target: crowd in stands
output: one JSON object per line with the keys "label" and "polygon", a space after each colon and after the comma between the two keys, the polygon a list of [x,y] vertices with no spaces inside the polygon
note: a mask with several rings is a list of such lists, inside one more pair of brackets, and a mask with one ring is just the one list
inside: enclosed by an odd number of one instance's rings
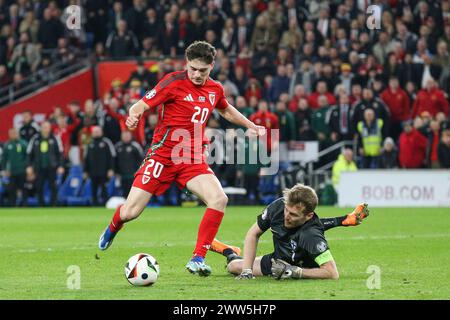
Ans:
{"label": "crowd in stands", "polygon": [[[127,132],[124,124],[127,108],[155,85],[165,73],[184,68],[179,58],[193,40],[206,40],[218,49],[216,60],[211,76],[223,84],[228,101],[254,122],[271,129],[280,129],[280,142],[290,148],[297,141],[319,141],[320,151],[341,141],[354,149],[331,155],[330,161],[338,160],[333,171],[333,184],[339,182],[339,171],[361,168],[450,168],[450,134],[449,111],[450,73],[450,1],[360,0],[333,1],[303,0],[267,1],[262,0],[92,1],[82,1],[84,10],[82,32],[69,32],[61,26],[62,9],[75,1],[16,1],[0,0],[1,49],[0,54],[0,81],[3,86],[19,74],[35,72],[42,66],[42,53],[45,48],[54,50],[49,59],[56,62],[63,58],[58,54],[60,45],[73,46],[69,54],[88,51],[96,60],[132,58],[140,60],[158,59],[156,66],[146,70],[142,61],[126,83],[113,82],[110,91],[102,99],[56,107],[46,123],[59,142],[61,155],[57,163],[46,156],[44,163],[63,173],[64,164],[84,164],[87,176],[96,177],[89,162],[91,148],[110,150],[111,158],[103,159],[108,165],[95,182],[98,186],[114,174],[129,175],[132,171],[131,164],[122,174],[117,163],[119,150],[132,150],[121,145],[133,144],[136,159],[150,143],[158,117],[157,113],[150,113],[132,134]],[[29,114],[24,114],[24,123],[19,133],[11,132],[11,139],[29,150],[25,157],[29,161],[34,144],[45,131],[38,131]],[[227,167],[215,168],[225,184],[236,185],[240,181],[250,189],[259,168],[244,169]],[[368,29],[366,9],[369,3],[383,8],[380,29]],[[232,126],[214,113],[207,127],[224,130]],[[34,49],[24,49],[27,42]],[[133,160],[133,165],[139,165],[139,160]],[[28,162],[25,166],[36,166]]]}

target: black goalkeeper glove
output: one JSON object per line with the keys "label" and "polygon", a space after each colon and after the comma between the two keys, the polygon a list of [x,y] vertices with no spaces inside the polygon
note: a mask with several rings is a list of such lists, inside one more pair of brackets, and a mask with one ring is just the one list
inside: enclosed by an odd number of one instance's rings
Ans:
{"label": "black goalkeeper glove", "polygon": [[248,279],[255,279],[255,278],[252,272],[252,269],[243,269],[240,275],[235,278],[235,279],[239,280]]}
{"label": "black goalkeeper glove", "polygon": [[290,264],[280,259],[272,259],[272,268],[271,266],[272,275],[276,280],[292,278],[298,279],[302,278],[303,269],[299,267],[290,265]]}

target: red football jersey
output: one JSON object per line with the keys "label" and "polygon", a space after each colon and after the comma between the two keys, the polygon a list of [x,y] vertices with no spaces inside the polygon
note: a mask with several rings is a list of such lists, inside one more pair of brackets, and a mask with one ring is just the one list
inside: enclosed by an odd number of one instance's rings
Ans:
{"label": "red football jersey", "polygon": [[199,86],[192,83],[189,79],[186,71],[178,71],[167,74],[152,90],[148,91],[142,99],[151,109],[161,105],[159,112],[159,120],[156,128],[151,147],[147,154],[155,153],[167,159],[169,164],[171,159],[177,158],[185,160],[190,159],[203,159],[202,143],[206,124],[214,108],[225,109],[228,105],[222,85],[218,82],[208,78],[204,85]]}

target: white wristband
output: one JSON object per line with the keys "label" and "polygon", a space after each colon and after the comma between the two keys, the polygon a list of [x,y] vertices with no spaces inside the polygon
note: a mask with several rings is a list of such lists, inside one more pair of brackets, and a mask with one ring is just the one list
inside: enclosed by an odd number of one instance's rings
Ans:
{"label": "white wristband", "polygon": [[302,278],[303,270],[303,269],[299,267],[295,267],[297,268],[294,268],[293,273],[293,278],[297,279],[301,279]]}

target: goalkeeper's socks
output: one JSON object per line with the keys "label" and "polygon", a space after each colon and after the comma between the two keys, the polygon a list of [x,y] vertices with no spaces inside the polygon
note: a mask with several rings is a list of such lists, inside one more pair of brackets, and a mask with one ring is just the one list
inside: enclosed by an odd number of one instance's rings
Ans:
{"label": "goalkeeper's socks", "polygon": [[235,253],[231,248],[228,248],[223,251],[223,255],[227,258],[227,264],[228,264],[232,261],[238,259],[242,259],[242,257]]}
{"label": "goalkeeper's socks", "polygon": [[232,254],[236,254],[235,253],[231,248],[228,248],[224,249],[222,254],[226,257]]}
{"label": "goalkeeper's socks", "polygon": [[195,249],[193,253],[198,256],[205,257],[206,253],[210,247],[217,233],[221,223],[224,213],[215,209],[207,208],[200,224],[198,232],[197,241]]}
{"label": "goalkeeper's socks", "polygon": [[118,232],[122,227],[124,223],[121,218],[120,216],[120,212],[121,208],[123,205],[120,205],[116,210],[113,217],[111,222],[109,226],[110,231],[114,233]]}

